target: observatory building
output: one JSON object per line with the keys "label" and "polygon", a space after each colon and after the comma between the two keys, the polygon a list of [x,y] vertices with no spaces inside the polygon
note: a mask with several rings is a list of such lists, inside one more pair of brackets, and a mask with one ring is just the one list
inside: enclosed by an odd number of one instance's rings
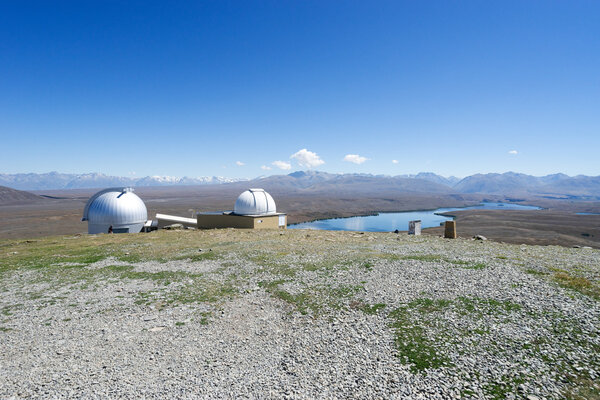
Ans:
{"label": "observatory building", "polygon": [[88,221],[88,234],[107,233],[137,233],[141,231],[147,221],[147,210],[143,201],[134,193],[132,188],[110,188],[101,191],[93,195],[88,201],[84,209],[82,221]]}
{"label": "observatory building", "polygon": [[236,228],[259,229],[276,229],[281,228],[285,229],[287,225],[287,217],[285,213],[277,213],[275,202],[270,194],[262,189],[250,189],[243,192],[237,199],[233,211],[197,213],[197,227],[200,229],[223,228],[231,227]]}

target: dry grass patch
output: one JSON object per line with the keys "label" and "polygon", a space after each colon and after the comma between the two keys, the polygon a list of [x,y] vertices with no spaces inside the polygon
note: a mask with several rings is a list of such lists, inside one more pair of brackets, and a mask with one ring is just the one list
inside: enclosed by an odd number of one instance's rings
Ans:
{"label": "dry grass patch", "polygon": [[591,297],[597,300],[600,299],[600,289],[597,285],[593,285],[591,281],[586,278],[579,276],[573,276],[566,272],[558,272],[554,274],[553,278],[561,287],[570,289]]}

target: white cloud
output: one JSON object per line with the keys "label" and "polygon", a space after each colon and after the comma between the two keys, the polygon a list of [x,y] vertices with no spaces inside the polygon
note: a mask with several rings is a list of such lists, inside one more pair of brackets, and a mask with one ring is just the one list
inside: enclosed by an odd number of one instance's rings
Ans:
{"label": "white cloud", "polygon": [[271,164],[282,170],[289,170],[291,169],[291,165],[289,162],[281,161],[277,160],[279,161],[275,161]]}
{"label": "white cloud", "polygon": [[507,153],[513,155],[517,155],[518,153],[518,151],[516,150],[511,150]]}
{"label": "white cloud", "polygon": [[314,168],[319,166],[325,163],[317,154],[306,149],[302,149],[289,157],[296,160],[301,167],[308,168]]}
{"label": "white cloud", "polygon": [[368,160],[368,158],[354,154],[349,154],[344,157],[344,161],[351,162],[357,164],[361,164]]}
{"label": "white cloud", "polygon": [[262,165],[261,168],[263,170],[269,170],[273,169],[271,167],[266,165]]}
{"label": "white cloud", "polygon": [[399,161],[395,159],[393,160],[392,161],[393,164],[398,164],[399,162]]}
{"label": "white cloud", "polygon": [[240,161],[236,161],[236,165],[239,166],[243,166],[246,164]]}

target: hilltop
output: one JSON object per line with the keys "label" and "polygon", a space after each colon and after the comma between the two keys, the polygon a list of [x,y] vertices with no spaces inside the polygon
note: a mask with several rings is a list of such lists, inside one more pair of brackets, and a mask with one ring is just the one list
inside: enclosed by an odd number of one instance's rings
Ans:
{"label": "hilltop", "polygon": [[598,250],[501,244],[483,241],[376,233],[308,231],[249,231],[231,230],[156,232],[149,234],[51,237],[24,241],[0,241],[0,397],[206,397],[312,398],[324,396],[339,398],[506,398],[591,399],[600,397],[600,296]]}
{"label": "hilltop", "polygon": [[45,198],[25,191],[16,190],[8,187],[0,186],[0,206],[7,205],[17,205],[28,204],[42,202],[46,199]]}

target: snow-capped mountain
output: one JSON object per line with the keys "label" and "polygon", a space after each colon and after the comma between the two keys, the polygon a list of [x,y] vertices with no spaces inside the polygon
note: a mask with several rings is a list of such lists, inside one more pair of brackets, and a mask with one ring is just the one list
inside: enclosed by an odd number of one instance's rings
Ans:
{"label": "snow-capped mountain", "polygon": [[79,189],[84,188],[99,188],[117,186],[157,186],[180,185],[195,185],[220,184],[241,181],[244,179],[227,178],[214,176],[212,177],[183,177],[161,176],[148,176],[140,178],[111,176],[100,173],[68,174],[53,172],[40,174],[32,173],[8,174],[0,174],[0,186],[6,186],[14,189],[23,190]]}

